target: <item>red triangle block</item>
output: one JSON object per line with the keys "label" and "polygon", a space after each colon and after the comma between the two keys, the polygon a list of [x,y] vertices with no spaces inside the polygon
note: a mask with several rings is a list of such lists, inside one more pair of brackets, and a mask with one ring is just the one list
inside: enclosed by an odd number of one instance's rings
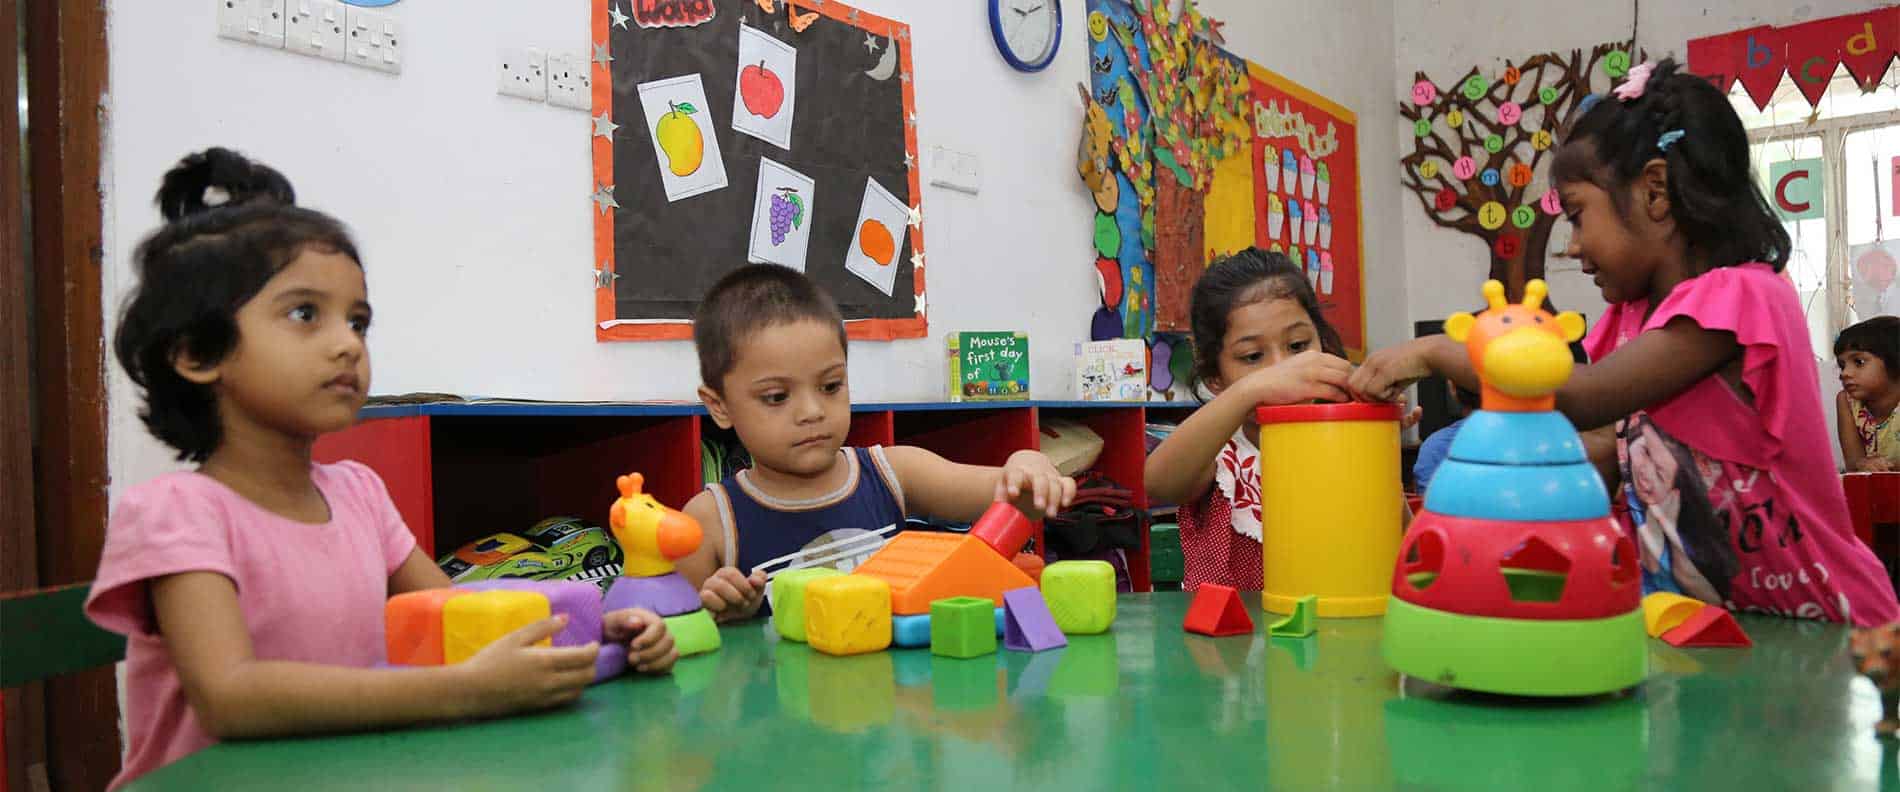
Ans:
{"label": "red triangle block", "polygon": [[1253,625],[1236,591],[1229,587],[1217,584],[1203,583],[1196,592],[1184,621],[1184,629],[1189,632],[1218,637],[1252,633]]}
{"label": "red triangle block", "polygon": [[1676,627],[1663,633],[1661,638],[1670,645],[1678,647],[1752,647],[1752,642],[1729,612],[1719,606],[1707,605]]}

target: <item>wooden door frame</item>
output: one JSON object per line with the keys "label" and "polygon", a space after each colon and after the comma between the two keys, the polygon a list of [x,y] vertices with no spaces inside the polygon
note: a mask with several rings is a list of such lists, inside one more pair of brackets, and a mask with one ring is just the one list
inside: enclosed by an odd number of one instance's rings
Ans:
{"label": "wooden door frame", "polygon": [[[7,539],[7,548],[30,540],[35,550],[37,586],[86,581],[94,577],[103,544],[107,514],[106,405],[102,288],[104,257],[101,175],[104,98],[108,79],[105,0],[3,0],[8,7],[23,6],[28,100],[27,200],[31,208],[31,243],[34,362],[30,375],[37,443],[34,449],[33,537]],[[54,789],[102,789],[119,767],[120,746],[115,671],[108,666],[46,682],[43,735],[48,779]],[[14,434],[10,412],[5,433]],[[0,524],[0,532],[20,529]]]}

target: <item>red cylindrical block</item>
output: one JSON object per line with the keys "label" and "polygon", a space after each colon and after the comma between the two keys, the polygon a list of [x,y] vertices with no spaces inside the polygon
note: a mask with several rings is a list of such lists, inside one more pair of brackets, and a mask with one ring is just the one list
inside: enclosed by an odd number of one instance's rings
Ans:
{"label": "red cylindrical block", "polygon": [[1013,558],[1027,544],[1033,533],[1032,523],[1018,510],[1007,502],[995,502],[972,526],[970,535],[977,537],[1006,559]]}

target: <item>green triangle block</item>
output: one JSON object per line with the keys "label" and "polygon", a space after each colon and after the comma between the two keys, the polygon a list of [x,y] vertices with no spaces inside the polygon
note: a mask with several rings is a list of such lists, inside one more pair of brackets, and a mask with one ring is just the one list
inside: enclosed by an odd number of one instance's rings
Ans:
{"label": "green triangle block", "polygon": [[1308,595],[1298,600],[1293,613],[1271,625],[1268,634],[1273,637],[1303,637],[1313,634],[1315,630],[1317,595]]}

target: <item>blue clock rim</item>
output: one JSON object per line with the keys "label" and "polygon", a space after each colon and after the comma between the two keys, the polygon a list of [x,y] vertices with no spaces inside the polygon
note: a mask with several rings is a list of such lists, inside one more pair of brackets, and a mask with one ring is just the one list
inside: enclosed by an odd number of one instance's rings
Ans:
{"label": "blue clock rim", "polygon": [[1063,30],[1063,15],[1060,0],[1045,0],[1055,7],[1057,23],[1049,50],[1038,62],[1025,62],[1013,52],[1007,42],[1001,29],[999,12],[1002,0],[989,0],[989,18],[993,41],[1003,59],[1013,68],[1022,72],[1031,73],[1044,70],[1052,63],[1059,49]]}

